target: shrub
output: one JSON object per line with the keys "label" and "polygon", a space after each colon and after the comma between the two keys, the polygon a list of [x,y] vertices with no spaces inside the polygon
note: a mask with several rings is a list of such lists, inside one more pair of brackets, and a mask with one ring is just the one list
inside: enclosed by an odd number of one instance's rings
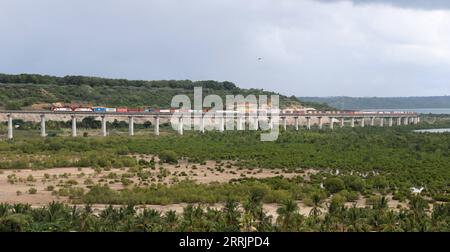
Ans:
{"label": "shrub", "polygon": [[361,192],[364,190],[365,186],[365,181],[362,179],[356,176],[347,176],[342,178],[344,182],[346,187],[350,190]]}
{"label": "shrub", "polygon": [[28,191],[29,194],[36,194],[37,193],[37,189],[35,188],[30,188]]}
{"label": "shrub", "polygon": [[78,183],[76,180],[72,179],[68,180],[65,182],[67,185],[77,185]]}
{"label": "shrub", "polygon": [[358,193],[351,191],[350,192],[346,190],[343,190],[338,193],[335,195],[339,195],[344,198],[346,202],[353,202],[357,200],[358,200],[359,196]]}
{"label": "shrub", "polygon": [[82,188],[78,188],[79,187],[75,188],[70,188],[69,191],[69,198],[72,199],[80,199],[84,194],[84,189]]}
{"label": "shrub", "polygon": [[36,180],[31,174],[27,177],[27,181],[30,182],[35,182]]}
{"label": "shrub", "polygon": [[450,202],[450,195],[438,194],[437,194],[432,197],[432,198],[437,201],[446,202]]}
{"label": "shrub", "polygon": [[159,157],[162,162],[175,164],[178,163],[178,158],[177,154],[173,151],[169,150],[163,150],[159,155]]}
{"label": "shrub", "polygon": [[331,193],[336,193],[344,189],[345,187],[345,185],[343,181],[339,178],[327,178],[324,183],[324,187]]}
{"label": "shrub", "polygon": [[331,204],[339,205],[343,205],[347,200],[346,197],[345,197],[340,194],[335,194],[331,199]]}
{"label": "shrub", "polygon": [[23,105],[18,102],[9,102],[5,105],[5,109],[8,110],[21,110],[21,105]]}
{"label": "shrub", "polygon": [[84,183],[86,185],[90,185],[94,184],[93,180],[89,178],[85,180]]}
{"label": "shrub", "polygon": [[26,215],[22,214],[14,214],[0,218],[0,232],[21,232],[26,231],[30,221],[30,217]]}

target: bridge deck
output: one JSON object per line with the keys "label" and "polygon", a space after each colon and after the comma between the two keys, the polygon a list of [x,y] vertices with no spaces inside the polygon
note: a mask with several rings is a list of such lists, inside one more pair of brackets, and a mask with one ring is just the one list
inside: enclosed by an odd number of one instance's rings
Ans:
{"label": "bridge deck", "polygon": [[[35,110],[31,111],[21,110],[5,110],[0,112],[0,114],[30,114],[43,115],[41,114],[50,115],[68,115],[97,116],[137,116],[170,117],[175,114],[180,115],[182,112],[176,113],[150,112],[99,112],[77,111],[51,111],[45,110],[39,111]],[[346,113],[341,113],[278,113],[278,116],[283,117],[343,117],[347,118],[376,117],[402,117],[417,116],[417,113],[405,112],[401,113],[377,112],[371,113],[363,112],[365,113],[358,112],[352,113],[344,112]],[[194,117],[201,116],[213,116],[219,114],[224,114],[226,118],[229,114],[217,112],[215,114],[208,112],[200,114],[192,112],[194,113],[187,113]],[[247,113],[243,114],[237,113],[233,113],[236,115],[255,116],[257,113]],[[259,113],[259,115],[265,115],[270,116],[270,113]],[[276,113],[271,115],[277,115]]]}

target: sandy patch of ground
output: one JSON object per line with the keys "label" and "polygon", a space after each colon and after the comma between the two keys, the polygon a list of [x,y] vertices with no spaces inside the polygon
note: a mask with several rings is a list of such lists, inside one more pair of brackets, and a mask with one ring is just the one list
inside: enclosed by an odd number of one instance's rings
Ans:
{"label": "sandy patch of ground", "polygon": [[[178,164],[158,164],[158,158],[150,155],[133,155],[137,159],[143,159],[147,161],[154,159],[156,163],[154,168],[145,168],[140,171],[132,168],[126,168],[103,170],[88,168],[56,168],[40,170],[25,169],[21,170],[0,170],[0,202],[9,203],[27,203],[35,207],[41,207],[53,201],[68,203],[73,202],[68,197],[58,195],[57,191],[69,188],[83,188],[84,192],[89,191],[89,187],[94,184],[107,184],[112,190],[119,190],[126,187],[141,186],[147,186],[153,184],[163,184],[170,185],[186,179],[193,180],[199,183],[210,183],[214,182],[225,183],[233,179],[248,178],[266,178],[278,176],[289,178],[300,176],[307,180],[312,174],[316,174],[318,170],[311,169],[299,170],[295,172],[289,172],[278,169],[243,169],[238,167],[231,161],[223,161],[219,163],[215,161],[208,161],[203,164],[197,164],[191,163],[186,160],[180,160]],[[187,204],[171,204],[167,205],[146,205],[141,207],[151,208],[163,212],[173,210],[180,213]],[[392,199],[392,195],[387,195],[389,209],[398,209],[399,204],[402,208],[408,208],[407,203]],[[264,209],[269,215],[277,216],[276,211],[280,204],[264,204]],[[366,207],[366,199],[361,197],[355,202],[348,202],[344,204],[348,207]],[[306,206],[303,202],[298,201],[300,213],[308,216],[312,207]],[[107,205],[95,204],[93,208],[99,210],[104,209]],[[215,208],[222,208],[223,204],[203,205]],[[34,188],[38,191],[34,194],[29,192],[30,188]],[[124,185],[123,176],[131,183]],[[323,206],[324,208],[330,199],[327,199]],[[54,188],[49,190],[49,186]]]}
{"label": "sandy patch of ground", "polygon": [[[246,178],[265,178],[278,176],[282,176],[288,178],[300,175],[299,173],[288,173],[281,170],[267,169],[241,169],[237,167],[230,162],[223,162],[219,165],[214,161],[208,161],[202,165],[190,163],[182,159],[178,164],[162,164],[156,163],[154,169],[150,168],[145,168],[140,171],[131,168],[126,168],[103,170],[96,170],[92,168],[55,168],[39,170],[24,169],[20,170],[0,170],[0,202],[11,203],[28,203],[34,205],[44,205],[53,201],[70,202],[69,197],[61,196],[54,192],[70,188],[83,188],[84,192],[88,192],[90,186],[96,184],[107,184],[111,189],[118,190],[128,187],[139,186],[147,186],[153,184],[162,184],[171,185],[180,181],[187,179],[195,181],[199,183],[208,183],[217,182],[221,183],[228,182],[233,179]],[[37,190],[35,194],[30,193],[31,187]],[[125,186],[122,178],[126,178],[127,182]],[[151,156],[146,156],[145,159],[150,160]]]}
{"label": "sandy patch of ground", "polygon": [[276,169],[248,169],[237,167],[233,161],[223,161],[219,163],[215,161],[207,161],[203,164],[198,164],[191,163],[186,160],[179,160],[178,164],[158,164],[159,160],[158,156],[146,155],[133,155],[137,160],[141,159],[149,161],[153,158],[156,163],[156,171],[163,169],[169,172],[172,176],[167,177],[161,182],[172,184],[174,176],[178,176],[179,181],[186,178],[190,180],[194,180],[199,183],[203,183],[220,182],[218,183],[228,182],[233,179],[248,178],[254,178],[259,179],[280,176],[287,178],[291,178],[297,176],[307,177],[311,174],[318,172],[312,169],[304,170],[299,169],[292,172],[286,170]]}

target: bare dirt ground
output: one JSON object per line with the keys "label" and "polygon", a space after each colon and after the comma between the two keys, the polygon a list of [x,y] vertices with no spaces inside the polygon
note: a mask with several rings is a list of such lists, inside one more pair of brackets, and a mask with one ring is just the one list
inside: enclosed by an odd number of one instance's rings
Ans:
{"label": "bare dirt ground", "polygon": [[[184,160],[180,160],[178,164],[156,164],[154,169],[146,168],[141,171],[142,176],[136,174],[140,173],[130,168],[113,168],[106,170],[87,168],[56,168],[40,170],[32,170],[28,169],[16,170],[0,170],[0,202],[11,203],[27,203],[38,206],[46,204],[53,201],[57,201],[69,203],[69,198],[57,195],[58,190],[66,188],[83,188],[86,193],[89,189],[89,186],[95,184],[107,184],[111,189],[118,190],[128,187],[139,186],[147,186],[153,184],[163,184],[170,185],[186,179],[195,181],[199,183],[224,182],[228,182],[233,179],[246,178],[265,178],[278,176],[282,176],[286,178],[302,175],[298,173],[288,173],[281,170],[265,169],[241,169],[237,167],[230,162],[223,162],[219,165],[214,161],[208,161],[202,165],[190,163]],[[121,177],[126,177],[131,183],[124,185]],[[139,159],[143,159],[150,160],[153,156],[140,156]],[[30,192],[31,188],[37,189],[35,193]],[[306,176],[312,171],[307,172],[303,175]]]}
{"label": "bare dirt ground", "polygon": [[[88,185],[85,184],[86,180],[91,180],[93,184],[106,183],[113,189],[118,190],[126,188],[121,182],[112,178],[121,176],[129,173],[129,169],[113,169],[99,172],[92,168],[56,168],[41,170],[32,170],[28,169],[18,170],[4,170],[0,171],[0,202],[7,203],[27,203],[32,205],[32,207],[42,207],[53,201],[64,202],[72,205],[70,198],[56,195],[52,192],[68,186],[82,188],[88,192]],[[282,176],[287,178],[300,175],[306,178],[317,171],[311,169],[303,171],[300,173],[286,173],[281,170],[265,169],[240,169],[231,163],[226,161],[219,164],[214,161],[207,161],[204,165],[192,164],[184,160],[180,160],[179,164],[156,164],[155,171],[148,168],[146,170],[153,174],[149,179],[150,181],[158,175],[163,170],[168,171],[171,175],[153,183],[158,183],[173,184],[177,180],[188,179],[197,181],[198,183],[227,182],[233,179],[245,178],[265,178],[278,176]],[[171,210],[181,213],[188,204],[182,203],[180,204],[158,205],[142,205],[137,207],[141,210],[145,208],[154,209],[163,213]],[[277,218],[276,209],[280,206],[277,204],[264,204],[264,209],[266,213]],[[312,207],[305,206],[302,202],[298,202],[301,214],[308,215]],[[96,213],[104,209],[109,205],[103,204],[94,204],[92,207]],[[203,204],[202,206],[219,209],[223,208],[223,204]],[[145,184],[135,176],[128,179],[133,180],[133,184]],[[152,156],[135,156],[139,159],[151,160]],[[29,193],[30,188],[34,188],[38,191],[34,194]],[[48,186],[54,186],[53,191],[48,190]],[[119,204],[113,207],[120,207]],[[158,161],[157,156],[154,160]],[[224,171],[219,170],[223,167]]]}
{"label": "bare dirt ground", "polygon": [[[278,176],[289,178],[300,176],[309,181],[311,174],[316,174],[319,170],[309,169],[290,172],[278,169],[243,169],[238,167],[231,161],[223,161],[219,163],[215,161],[207,161],[203,164],[194,164],[184,160],[179,160],[178,164],[160,164],[157,156],[147,155],[133,155],[137,160],[142,159],[148,161],[155,160],[155,168],[145,168],[140,171],[133,170],[133,168],[123,168],[99,169],[70,167],[72,168],[56,168],[40,170],[25,169],[21,170],[0,170],[0,203],[27,203],[35,207],[42,207],[53,201],[63,202],[69,204],[73,203],[69,197],[59,195],[58,191],[70,188],[82,188],[86,193],[90,186],[96,184],[107,184],[111,189],[118,190],[128,187],[139,186],[147,186],[153,184],[161,184],[172,185],[186,179],[206,184],[214,182],[225,183],[233,179],[246,178],[266,178]],[[180,213],[187,204],[154,205],[137,206],[141,209],[149,208],[164,212],[171,210]],[[387,195],[389,208],[395,209],[399,206],[406,208],[407,204],[392,199],[392,195]],[[277,217],[276,211],[280,204],[264,204],[265,213]],[[313,207],[305,205],[302,201],[297,201],[301,214],[308,215]],[[346,206],[366,207],[366,200],[361,197],[355,202],[347,202]],[[102,204],[93,204],[93,209],[98,212],[109,206]],[[203,206],[221,209],[224,204],[201,205]],[[124,185],[121,177],[126,177],[131,183]],[[36,193],[30,192],[31,188],[36,189]],[[324,208],[329,199],[323,204]],[[144,176],[137,175],[140,173],[144,174]]]}

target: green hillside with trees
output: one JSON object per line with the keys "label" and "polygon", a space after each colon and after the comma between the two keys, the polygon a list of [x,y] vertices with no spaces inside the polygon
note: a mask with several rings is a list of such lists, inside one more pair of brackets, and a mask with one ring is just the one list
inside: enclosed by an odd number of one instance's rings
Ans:
{"label": "green hillside with trees", "polygon": [[450,96],[441,96],[419,97],[346,97],[343,96],[339,97],[297,97],[304,102],[323,103],[327,104],[330,106],[342,109],[352,109],[356,110],[365,109],[406,109],[429,108],[450,108]]}
{"label": "green hillside with trees", "polygon": [[[194,87],[198,86],[203,87],[203,95],[214,94],[221,96],[223,98],[228,94],[240,94],[246,96],[250,94],[259,95],[272,95],[276,93],[259,89],[244,89],[237,87],[234,83],[226,81],[220,82],[211,80],[203,81],[179,80],[156,80],[152,81],[136,80],[114,79],[80,76],[72,76],[58,77],[45,75],[29,74],[10,75],[6,74],[0,74],[0,106],[9,109],[19,109],[30,106],[34,104],[49,104],[57,102],[66,103],[76,103],[90,105],[96,105],[116,107],[122,106],[135,107],[143,106],[160,107],[169,107],[172,97],[179,94],[186,94],[192,97]],[[298,106],[301,102],[294,96],[289,97],[280,95],[280,99],[281,107]],[[312,106],[321,109],[328,109],[328,107],[320,104],[308,103],[307,106]]]}

